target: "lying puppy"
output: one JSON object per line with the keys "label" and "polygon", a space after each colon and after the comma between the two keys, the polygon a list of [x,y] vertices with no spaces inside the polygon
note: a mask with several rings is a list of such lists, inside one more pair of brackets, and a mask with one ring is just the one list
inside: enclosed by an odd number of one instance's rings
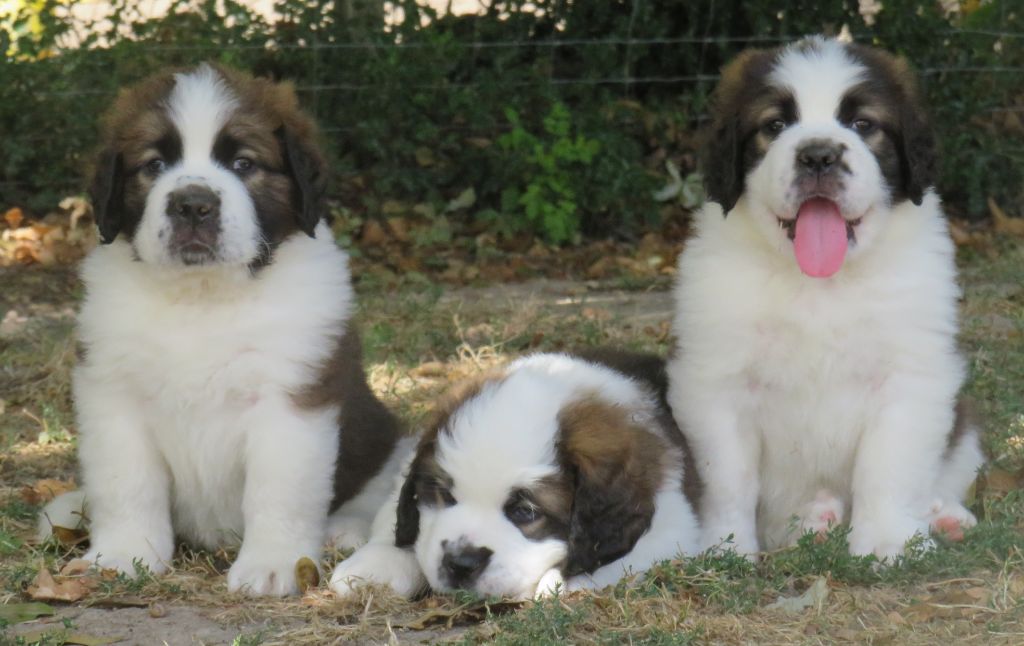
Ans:
{"label": "lying puppy", "polygon": [[83,507],[90,523],[91,546],[84,558],[132,574],[135,559],[156,573],[168,568],[177,536],[206,549],[242,543],[228,576],[228,589],[277,595],[295,592],[294,564],[303,555],[318,561],[331,509],[331,531],[343,545],[363,542],[374,513],[386,499],[398,462],[388,462],[399,434],[399,424],[370,391],[362,369],[360,343],[350,318],[354,310],[347,255],[336,246],[323,215],[324,161],[315,143],[313,122],[300,111],[292,87],[204,64],[190,71],[161,74],[122,92],[105,120],[104,144],[91,193],[103,245],[92,252],[81,267],[86,293],[77,324],[83,354],[73,376],[83,489],[54,501],[42,515],[42,535],[53,525],[74,524]]}
{"label": "lying puppy", "polygon": [[933,190],[935,151],[912,73],[905,62],[875,49],[811,37],[781,49],[745,52],[725,68],[715,95],[712,131],[703,159],[710,202],[697,216],[696,234],[680,256],[674,327],[678,340],[676,358],[669,365],[671,403],[705,481],[704,544],[713,545],[731,534],[738,551],[750,553],[791,543],[805,530],[818,531],[849,518],[851,552],[888,558],[902,553],[907,540],[932,528],[956,538],[976,520],[960,502],[983,459],[976,428],[966,420],[956,400],[966,372],[956,345],[958,292],[953,248],[937,194]]}
{"label": "lying puppy", "polygon": [[[335,568],[330,586],[341,595],[351,594],[364,581],[385,584],[409,598],[428,585],[439,592],[465,588],[480,594],[525,599],[554,590],[605,587],[631,572],[642,572],[657,561],[696,550],[698,535],[696,519],[683,489],[685,450],[682,439],[664,403],[664,365],[658,358],[620,353],[600,353],[587,358],[547,353],[528,357],[457,391],[422,437],[403,482],[397,484],[391,502],[375,520],[371,541]],[[695,479],[686,477],[692,495]]]}

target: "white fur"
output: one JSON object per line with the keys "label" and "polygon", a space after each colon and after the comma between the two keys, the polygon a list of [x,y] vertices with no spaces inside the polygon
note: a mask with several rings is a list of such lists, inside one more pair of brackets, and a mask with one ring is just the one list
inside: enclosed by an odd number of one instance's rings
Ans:
{"label": "white fur", "polygon": [[[680,257],[674,326],[679,351],[669,366],[670,402],[704,476],[704,546],[716,545],[731,534],[737,550],[746,553],[778,547],[797,538],[794,528],[821,530],[820,513],[840,506],[838,518],[851,520],[851,552],[889,557],[903,552],[905,542],[917,533],[926,534],[938,499],[969,516],[959,502],[982,459],[975,439],[967,440],[951,459],[944,456],[955,401],[964,378],[964,366],[956,347],[958,294],[952,246],[937,196],[928,191],[920,207],[906,200],[892,207],[876,160],[861,139],[834,120],[840,96],[862,72],[834,42],[826,41],[810,58],[793,49],[784,54],[773,78],[794,89],[802,119],[782,133],[747,177],[747,189],[726,218],[718,204],[710,203],[697,215],[696,234]],[[863,216],[855,243],[839,272],[829,279],[809,278],[800,272],[789,240],[775,218],[796,213],[792,188],[795,147],[805,138],[825,136],[847,144],[845,158],[852,172],[839,203],[844,214]]]}
{"label": "white fur", "polygon": [[134,261],[127,243],[121,241],[96,249],[84,263],[82,274],[88,289],[79,319],[79,332],[88,354],[74,375],[84,490],[89,503],[92,546],[85,558],[131,573],[134,558],[158,573],[168,567],[173,551],[175,534],[206,548],[242,544],[239,556],[228,575],[229,589],[279,595],[295,590],[293,563],[302,556],[319,557],[338,443],[336,406],[313,410],[298,408],[291,395],[313,381],[353,307],[346,255],[334,245],[324,224],[315,239],[297,234],[278,247],[274,262],[252,277],[246,269],[215,268],[169,277],[165,268]]}
{"label": "white fur", "polygon": [[423,589],[426,583],[436,590],[448,589],[439,573],[443,553],[441,542],[464,542],[493,550],[489,564],[472,586],[477,593],[525,599],[555,591],[607,586],[630,572],[641,572],[657,561],[697,549],[696,519],[681,489],[681,456],[673,452],[656,499],[656,509],[651,526],[628,555],[589,574],[564,581],[556,566],[566,558],[567,546],[561,539],[530,540],[504,516],[503,508],[512,489],[529,487],[539,479],[558,470],[555,447],[558,431],[557,416],[564,407],[589,393],[632,410],[634,420],[653,426],[654,401],[637,383],[612,370],[563,355],[537,355],[512,363],[504,379],[490,383],[477,395],[463,403],[449,421],[450,433],[439,434],[436,460],[452,478],[455,504],[446,508],[420,506],[419,533],[412,553],[393,546],[398,495],[403,479],[397,480],[391,500],[375,521],[370,543],[336,567],[330,586],[339,594],[350,595],[364,581],[386,584],[406,597]]}

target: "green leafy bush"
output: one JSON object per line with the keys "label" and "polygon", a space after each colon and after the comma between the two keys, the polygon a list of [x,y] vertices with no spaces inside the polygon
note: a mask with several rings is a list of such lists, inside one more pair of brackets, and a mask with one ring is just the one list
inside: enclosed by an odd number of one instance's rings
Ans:
{"label": "green leafy bush", "polygon": [[75,31],[57,0],[34,0],[0,21],[0,88],[0,207],[15,204],[43,212],[68,193],[80,191],[96,137],[96,119],[120,87],[166,65],[187,66],[207,59],[295,82],[304,105],[318,118],[334,170],[333,197],[357,214],[375,217],[386,200],[428,205],[436,211],[471,187],[477,198],[473,206],[444,216],[469,226],[513,233],[535,233],[555,242],[602,235],[631,236],[660,217],[653,193],[668,182],[668,162],[685,177],[694,170],[694,133],[702,124],[718,67],[746,46],[773,46],[800,34],[847,28],[856,38],[906,55],[919,69],[943,150],[940,189],[953,212],[973,218],[986,217],[989,196],[1013,210],[1024,198],[1024,140],[1020,126],[1024,100],[1024,18],[1016,0],[965,1],[963,11],[948,15],[932,0],[886,3],[868,25],[854,0],[764,0],[724,3],[715,0],[578,2],[559,0],[495,0],[480,15],[454,16],[405,0],[388,3],[398,21],[387,24],[379,14],[348,15],[340,9],[351,4],[309,0],[278,0],[274,23],[233,0],[174,0],[166,17],[146,21],[131,0],[114,0],[110,20]]}
{"label": "green leafy bush", "polygon": [[570,112],[564,103],[556,102],[542,121],[543,133],[538,136],[527,130],[516,110],[510,108],[505,111],[513,130],[499,137],[498,145],[518,162],[523,175],[519,182],[509,184],[502,196],[503,211],[510,213],[520,211],[526,225],[541,233],[552,242],[560,243],[570,239],[579,229],[576,179],[585,176],[585,171],[600,150],[600,143],[581,134],[573,134]]}

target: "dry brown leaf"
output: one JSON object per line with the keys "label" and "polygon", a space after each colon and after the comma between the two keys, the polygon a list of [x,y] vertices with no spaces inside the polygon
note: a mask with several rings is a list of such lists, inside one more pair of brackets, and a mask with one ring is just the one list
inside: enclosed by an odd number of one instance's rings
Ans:
{"label": "dry brown leaf", "polygon": [[984,476],[984,484],[983,489],[988,492],[1003,493],[1008,493],[1016,490],[1020,487],[1021,479],[1020,474],[1013,473],[997,467],[991,467]]}
{"label": "dry brown leaf", "polygon": [[962,225],[953,221],[949,221],[948,224],[950,235],[954,242],[958,246],[964,246],[970,244],[973,239],[969,231],[965,229]]}
{"label": "dry brown leaf", "polygon": [[33,505],[38,505],[45,504],[61,494],[76,489],[76,485],[73,480],[45,479],[36,481],[33,485],[23,487],[20,492],[22,499],[26,502]]}
{"label": "dry brown leaf", "polygon": [[4,217],[8,227],[12,229],[15,229],[19,227],[24,218],[22,210],[18,207],[13,207],[5,212]]}
{"label": "dry brown leaf", "polygon": [[386,221],[387,227],[394,238],[401,242],[406,242],[410,239],[409,232],[409,225],[407,220],[402,217],[389,217]]}
{"label": "dry brown leaf", "polygon": [[73,559],[66,564],[60,571],[60,576],[79,576],[88,572],[93,568],[94,564],[93,562],[85,559]]}
{"label": "dry brown leaf", "polygon": [[52,534],[62,546],[69,547],[74,547],[88,540],[89,536],[88,531],[83,528],[68,528],[55,525],[51,525],[51,530]]}
{"label": "dry brown leaf", "polygon": [[315,563],[309,557],[302,557],[296,562],[294,570],[297,585],[301,594],[318,586],[320,581],[320,576],[319,571]]}
{"label": "dry brown leaf", "polygon": [[382,244],[388,241],[388,235],[384,228],[379,221],[372,219],[368,219],[364,225],[361,236],[361,243],[367,245],[377,245]]}
{"label": "dry brown leaf", "polygon": [[83,577],[68,578],[60,577],[60,581],[56,579],[43,567],[39,572],[31,584],[27,587],[27,592],[33,600],[42,601],[58,601],[75,602],[81,600],[89,594],[95,582]]}
{"label": "dry brown leaf", "polygon": [[988,197],[987,203],[991,214],[993,218],[994,230],[999,233],[1017,236],[1024,236],[1024,218],[1010,217],[995,201],[992,197]]}

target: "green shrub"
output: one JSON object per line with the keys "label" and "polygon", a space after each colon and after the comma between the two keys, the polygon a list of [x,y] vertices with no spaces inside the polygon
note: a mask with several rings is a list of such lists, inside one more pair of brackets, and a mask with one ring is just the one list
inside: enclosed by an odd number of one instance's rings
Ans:
{"label": "green shrub", "polygon": [[323,0],[280,0],[274,4],[282,19],[270,25],[247,7],[230,0],[173,0],[169,14],[160,20],[144,21],[131,0],[115,0],[111,24],[92,25],[78,47],[57,0],[32,0],[12,16],[0,17],[0,49],[6,54],[0,73],[0,208],[16,204],[38,212],[53,207],[66,193],[79,191],[96,138],[96,118],[120,87],[166,65],[186,66],[207,59],[295,82],[304,104],[318,119],[334,171],[333,197],[359,215],[375,217],[385,200],[428,205],[439,213],[449,201],[472,187],[477,198],[474,206],[444,216],[470,226],[539,234],[555,242],[602,235],[630,236],[659,219],[652,193],[666,183],[667,160],[685,176],[693,170],[694,132],[701,126],[714,76],[721,65],[746,46],[772,46],[795,35],[848,28],[857,38],[906,55],[919,68],[943,152],[939,189],[954,212],[972,218],[986,217],[989,196],[1015,212],[1024,195],[1024,141],[1020,129],[1024,90],[1024,18],[1015,0],[964,3],[964,11],[947,17],[933,0],[887,3],[869,26],[857,12],[857,0],[759,0],[751,2],[648,0],[642,3],[499,0],[478,16],[454,16],[417,5],[415,0],[395,0],[404,17],[389,26],[373,13],[349,18]]}

